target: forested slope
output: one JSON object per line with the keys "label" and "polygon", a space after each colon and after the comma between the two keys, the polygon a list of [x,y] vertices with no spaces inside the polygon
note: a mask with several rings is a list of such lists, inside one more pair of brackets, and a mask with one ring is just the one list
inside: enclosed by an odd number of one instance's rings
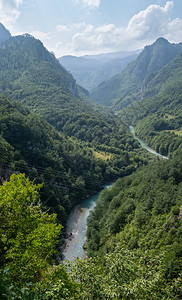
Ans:
{"label": "forested slope", "polygon": [[[155,287],[153,287],[154,296],[147,295],[147,299],[160,299],[160,292],[163,287],[173,283],[176,278],[181,278],[182,263],[181,260],[182,253],[181,249],[182,211],[181,201],[182,189],[181,183],[182,179],[181,148],[175,158],[168,161],[160,161],[149,165],[130,176],[118,180],[114,187],[108,191],[103,191],[97,202],[96,206],[89,216],[88,224],[87,239],[88,255],[94,257],[97,255],[102,259],[105,254],[106,256],[103,260],[103,266],[114,266],[110,272],[111,280],[118,278],[119,284],[115,280],[116,287],[113,286],[114,291],[121,297],[127,294],[124,288],[128,282],[128,296],[131,291],[131,299],[135,299],[132,293],[132,285],[134,289],[136,277],[139,280],[139,275],[133,277],[133,283],[130,282],[133,267],[130,263],[127,267],[127,261],[124,270],[123,267],[124,261],[120,264],[119,258],[122,254],[127,259],[134,261],[134,257],[142,262],[142,257],[148,254],[147,262],[150,255],[154,260],[152,264],[158,268],[153,270],[155,274],[146,274],[143,279],[143,284],[146,284],[145,279],[152,275],[151,280],[155,275],[158,282],[160,275],[162,280],[159,284],[155,295]],[[161,299],[167,299],[167,290],[163,297],[161,293]],[[141,294],[142,292],[142,283],[140,282]],[[130,254],[126,254],[129,249]],[[157,256],[159,260],[155,262]],[[176,299],[181,296],[176,295]],[[145,292],[147,291],[147,287],[145,287]],[[108,256],[111,261],[108,261]],[[121,277],[119,280],[119,273]],[[150,283],[148,286],[150,290]]]}
{"label": "forested slope", "polygon": [[[5,210],[11,218],[11,222],[6,218],[5,223],[1,223],[0,227],[2,252],[1,261],[1,269],[0,290],[3,299],[54,299],[112,299],[181,299],[182,265],[181,259],[182,255],[181,243],[182,217],[182,208],[181,204],[182,188],[181,182],[182,178],[181,150],[175,159],[160,161],[151,164],[131,175],[119,180],[111,189],[102,193],[93,212],[89,218],[87,239],[88,254],[92,257],[85,260],[78,260],[73,264],[69,264],[67,272],[62,264],[52,266],[51,257],[53,255],[60,228],[56,223],[55,216],[50,216],[40,211],[40,207],[36,205],[38,195],[36,191],[40,188],[32,185],[23,175],[13,176],[10,181],[2,186],[0,196],[1,218]],[[16,215],[22,216],[17,224]],[[45,231],[43,239],[41,233]]]}
{"label": "forested slope", "polygon": [[90,99],[88,97],[88,92],[81,87],[77,85],[75,80],[70,73],[63,68],[53,54],[47,51],[41,42],[29,35],[24,35],[11,38],[7,41],[1,44],[0,49],[0,94],[5,95],[16,101],[20,102],[27,107],[33,112],[42,116],[52,125],[60,131],[70,136],[75,136],[79,139],[96,145],[103,144],[116,147],[115,144],[111,145],[112,138],[116,139],[121,141],[122,129],[125,136],[126,129],[121,123],[118,125],[116,119],[109,113],[105,111]]}
{"label": "forested slope", "polygon": [[1,84],[0,86],[1,92],[15,100],[21,101],[35,111],[42,109],[41,114],[45,110],[52,107],[52,109],[59,108],[67,108],[71,105],[75,108],[80,104],[80,110],[85,108],[83,103],[75,97],[79,95],[79,86],[77,86],[75,81],[71,74],[66,71],[59,63],[55,56],[49,52],[47,50],[40,41],[29,35],[23,35],[21,36],[16,36],[1,44],[0,50],[1,60],[0,62],[1,66],[0,76],[1,80]]}
{"label": "forested slope", "polygon": [[[126,71],[128,78],[123,93],[128,89],[128,83],[132,84],[132,95],[122,97],[124,105],[129,103],[138,92],[147,97],[127,108],[117,117],[103,110],[89,99],[87,91],[77,85],[74,79],[44,47],[41,42],[28,35],[11,38],[8,33],[0,46],[0,93],[7,96],[0,96],[0,246],[0,298],[6,300],[31,299],[35,300],[66,299],[182,299],[182,252],[181,248],[182,218],[182,183],[181,102],[181,55],[176,56],[180,50],[181,44],[175,46],[160,38],[154,45],[146,47],[136,64],[130,65]],[[62,227],[59,223],[64,225],[71,208],[83,198],[99,190],[103,183],[121,177],[111,189],[103,191],[88,221],[87,244],[88,259],[80,260],[65,267],[60,261],[60,255],[56,256]],[[140,149],[138,142],[134,140],[126,125],[119,120],[122,116],[125,123],[136,125],[136,132],[161,153],[170,156],[169,160],[152,159]],[[107,89],[113,94],[113,86]],[[158,58],[158,49],[163,50]],[[154,87],[155,96],[150,94]],[[172,65],[166,65],[170,59]]]}
{"label": "forested slope", "polygon": [[115,110],[119,109],[126,106],[131,103],[137,101],[142,98],[144,92],[147,86],[152,79],[156,76],[158,72],[178,55],[182,52],[182,43],[176,44],[172,44],[163,38],[159,38],[156,42],[149,46],[146,46],[140,54],[135,61],[130,64],[119,74],[115,76],[109,80],[100,84],[96,90],[91,94],[92,98],[102,104],[108,106],[113,106]]}
{"label": "forested slope", "polygon": [[158,152],[165,155],[171,155],[179,146],[182,142],[182,70],[182,55],[180,54],[160,71],[147,86],[143,99],[130,105],[126,108],[120,111],[120,115],[123,121],[129,124],[136,125],[135,132],[138,135]]}
{"label": "forested slope", "polygon": [[[110,180],[114,177],[121,175],[130,173],[137,166],[140,161],[139,157],[134,149],[138,149],[138,144],[129,134],[127,127],[116,118],[106,111],[102,110],[99,106],[89,99],[86,91],[81,87],[77,85],[71,74],[63,68],[53,54],[49,53],[40,41],[29,35],[24,35],[11,38],[0,46],[1,63],[0,78],[1,78],[0,89],[1,94],[6,95],[12,99],[25,105],[33,112],[43,117],[59,131],[68,136],[78,139],[83,143],[82,148],[88,147],[91,154],[96,159],[100,161],[98,167],[103,164],[104,173],[101,177],[105,180]],[[97,173],[100,174],[103,172],[99,169]],[[77,145],[77,141],[71,144]],[[78,152],[81,150],[78,145]],[[86,168],[91,168],[86,164]]]}
{"label": "forested slope", "polygon": [[60,221],[64,223],[69,212],[72,206],[84,196],[95,191],[102,185],[107,167],[106,165],[95,158],[92,152],[75,140],[75,142],[59,133],[45,121],[40,117],[33,114],[25,108],[5,98],[0,98],[0,130],[1,146],[0,150],[1,170],[1,180],[8,179],[12,172],[22,172],[38,183],[43,183],[43,187],[41,191],[41,198],[43,206],[49,208],[57,213]]}
{"label": "forested slope", "polygon": [[76,203],[88,194],[92,194],[97,191],[102,187],[103,183],[114,179],[121,175],[129,174],[139,165],[146,160],[139,157],[138,152],[139,146],[123,127],[119,134],[119,127],[117,134],[113,135],[114,127],[112,122],[107,130],[95,132],[94,139],[95,143],[100,137],[100,147],[92,145],[78,140],[67,137],[57,131],[41,117],[31,113],[28,109],[17,103],[1,97],[0,100],[0,129],[1,147],[0,151],[1,167],[1,179],[8,179],[12,172],[23,172],[33,180],[39,183],[44,183],[41,193],[41,199],[44,206],[50,208],[57,213],[60,221],[64,223],[71,208]]}

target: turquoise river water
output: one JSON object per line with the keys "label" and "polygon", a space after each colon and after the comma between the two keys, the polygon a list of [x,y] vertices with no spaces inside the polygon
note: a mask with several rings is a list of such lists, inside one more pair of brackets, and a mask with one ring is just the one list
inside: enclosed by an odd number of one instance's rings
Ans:
{"label": "turquoise river water", "polygon": [[136,140],[138,140],[142,147],[152,153],[159,157],[164,158],[162,159],[167,159],[169,158],[158,153],[153,149],[151,148],[144,142],[136,136],[134,132],[134,128],[133,126],[129,126],[130,131],[133,135]]}
{"label": "turquoise river water", "polygon": [[[85,251],[83,247],[86,241],[87,221],[87,219],[89,215],[91,210],[93,209],[100,194],[100,192],[97,194],[85,199],[79,204],[75,207],[72,210],[69,216],[66,226],[66,233],[67,237],[65,241],[65,247],[63,251],[63,260],[65,260],[74,261],[77,257],[82,258],[86,257],[85,256]],[[164,159],[168,159],[168,157],[161,155],[151,148],[145,143],[136,136],[134,132],[134,128],[135,127],[131,126],[129,128],[131,133],[133,134],[134,138],[140,142],[141,146],[150,152]],[[104,186],[104,189],[109,189],[112,185],[113,184]]]}
{"label": "turquoise river water", "polygon": [[[87,221],[87,219],[89,215],[91,210],[93,209],[100,194],[100,192],[97,194],[85,199],[79,204],[75,207],[72,210],[69,216],[66,226],[66,231],[67,237],[65,241],[65,247],[63,251],[63,259],[65,260],[74,261],[77,257],[82,258],[86,257],[85,256],[85,251],[83,247],[86,241]],[[109,189],[112,185],[111,183],[110,185],[106,185],[105,184],[104,189]]]}

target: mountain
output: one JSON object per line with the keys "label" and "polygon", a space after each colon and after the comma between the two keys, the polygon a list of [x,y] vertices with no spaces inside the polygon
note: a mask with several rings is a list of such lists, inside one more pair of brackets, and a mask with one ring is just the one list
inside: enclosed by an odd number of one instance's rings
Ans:
{"label": "mountain", "polygon": [[91,92],[99,84],[103,81],[108,79],[118,73],[127,66],[127,64],[136,59],[137,56],[140,52],[140,50],[137,51],[123,52],[118,52],[102,54],[94,55],[89,55],[77,57],[75,56],[64,56],[59,59],[60,63],[69,71],[70,71],[78,83],[79,84]]}
{"label": "mountain", "polygon": [[[88,91],[76,84],[76,82],[72,75],[63,68],[57,59],[43,46],[42,42],[27,34],[24,35],[12,37],[0,45],[0,93],[22,103],[28,107],[33,111],[42,115],[53,122],[55,114],[57,122],[63,122],[77,113],[83,113],[87,112],[94,116],[94,109],[99,110],[101,109],[92,100],[88,98]],[[54,122],[54,126],[58,125]]]}
{"label": "mountain", "polygon": [[[41,116],[45,119],[60,132],[64,134],[65,139],[63,143],[68,150],[71,149],[77,157],[77,168],[87,176],[80,181],[81,189],[84,194],[85,188],[84,180],[94,182],[94,186],[89,190],[95,191],[100,187],[91,177],[98,176],[98,183],[112,180],[118,176],[131,173],[139,163],[137,151],[139,147],[135,140],[130,136],[127,127],[123,124],[114,116],[106,111],[103,111],[98,105],[88,98],[88,92],[83,88],[78,85],[72,75],[63,68],[53,54],[49,53],[40,41],[29,35],[24,35],[11,38],[0,46],[0,94],[10,98],[15,101],[24,105],[34,114]],[[80,154],[80,148],[84,151],[86,156],[92,156],[94,160],[86,161]],[[92,164],[94,168],[98,167],[98,172],[88,175],[87,171],[92,170]],[[70,146],[69,139],[74,140],[75,147],[78,147],[78,151]],[[65,161],[70,161],[66,157]],[[69,171],[72,172],[72,167]]]}
{"label": "mountain", "polygon": [[175,93],[179,95],[182,91],[181,82],[182,84],[182,50],[181,53],[178,55],[170,62],[156,74],[156,75],[147,85],[144,92],[144,96],[145,98],[150,96],[151,94],[152,96],[159,95],[166,95],[173,94]]}
{"label": "mountain", "polygon": [[[85,195],[89,194],[102,185],[104,179],[103,176],[101,165],[105,168],[103,163],[100,164],[88,148],[75,140],[74,142],[69,138],[58,132],[49,124],[43,118],[32,113],[26,108],[19,104],[4,97],[0,97],[0,170],[1,184],[5,179],[9,180],[9,176],[13,173],[25,173],[29,178],[37,183],[44,183],[41,192],[41,203],[45,210],[49,208],[50,212],[56,212],[60,221],[64,224],[72,206]],[[94,179],[95,173],[97,178]],[[89,179],[91,175],[92,180]]]}
{"label": "mountain", "polygon": [[109,80],[100,84],[91,94],[91,97],[99,103],[108,106],[114,106],[116,110],[127,105],[132,102],[137,101],[142,97],[145,90],[150,81],[155,77],[158,71],[159,71],[171,61],[179,54],[182,52],[182,43],[176,44],[170,44],[167,40],[163,38],[159,38],[156,42],[149,46],[146,46],[142,52],[139,55],[135,61],[130,64],[119,74],[113,77]]}
{"label": "mountain", "polygon": [[11,38],[11,35],[9,31],[5,28],[3,24],[0,23],[0,44],[5,41]]}
{"label": "mountain", "polygon": [[[156,159],[147,165],[149,156],[143,157],[138,142],[134,140],[127,127],[116,115],[111,115],[90,100],[87,91],[76,83],[72,75],[61,66],[54,56],[47,51],[41,42],[28,35],[11,37],[0,45],[0,93],[15,100],[0,95],[0,178],[2,183],[0,197],[0,250],[1,264],[0,293],[2,299],[182,299],[181,275],[182,263],[182,209],[181,205],[182,185],[182,142],[180,136],[181,116],[181,53],[166,65],[166,57],[159,68],[156,55],[153,61],[147,58],[145,67],[141,62],[129,66],[142,88],[142,99],[127,107],[125,111],[137,104],[138,111],[135,117],[137,134],[150,138],[152,143],[159,146],[159,152],[168,152],[171,156],[169,160]],[[100,189],[104,182],[114,180],[119,176],[121,177],[112,188],[102,192],[88,220],[87,243],[86,243],[88,259],[76,261],[68,266],[61,263],[56,251],[61,249],[57,242],[62,226],[58,226],[57,221],[65,224],[71,208],[84,198]],[[35,184],[41,184],[40,199]],[[14,175],[10,178],[11,173],[26,173]],[[70,234],[69,239],[76,238]]]}
{"label": "mountain", "polygon": [[128,57],[134,55],[138,55],[141,51],[142,50],[138,50],[134,51],[121,51],[115,52],[103,53],[92,55],[85,55],[81,57],[88,59],[92,59],[105,62],[111,61],[113,59],[120,59]]}
{"label": "mountain", "polygon": [[[114,130],[109,127],[113,127],[117,124],[112,116],[106,112],[102,112],[102,109],[88,97],[88,92],[83,88],[78,85],[72,75],[62,67],[54,55],[47,51],[47,50],[40,41],[29,35],[25,34],[26,35],[13,37],[0,46],[0,93],[27,106],[33,112],[42,116],[52,125],[60,131],[71,136],[75,136],[90,143],[97,138],[98,142],[105,139],[97,137],[96,131],[102,130],[103,126],[109,134]],[[86,123],[89,127],[89,131],[86,125]],[[101,122],[102,126],[99,126]]]}
{"label": "mountain", "polygon": [[[70,73],[69,73],[62,67],[54,56],[54,55],[47,51],[41,42],[28,34],[23,34],[25,35],[13,37],[1,45],[0,49],[1,59],[1,75],[2,79],[1,84],[1,89],[7,92],[15,91],[17,94],[21,85],[27,88],[32,84],[41,86],[46,88],[49,84],[50,87],[53,83],[57,88],[61,86],[61,89],[71,93],[77,96],[78,94],[78,88],[75,81]],[[8,88],[6,85],[8,78],[11,82],[11,84]],[[9,58],[9,62],[7,61],[7,57]],[[8,66],[8,71],[6,69]]]}
{"label": "mountain", "polygon": [[182,100],[181,102],[182,94],[182,53],[178,55],[170,62],[158,72],[148,84],[143,92],[143,96],[141,100],[133,103],[120,111],[120,116],[125,123],[136,125],[135,132],[141,139],[145,141],[159,153],[170,156],[179,148],[182,143]]}

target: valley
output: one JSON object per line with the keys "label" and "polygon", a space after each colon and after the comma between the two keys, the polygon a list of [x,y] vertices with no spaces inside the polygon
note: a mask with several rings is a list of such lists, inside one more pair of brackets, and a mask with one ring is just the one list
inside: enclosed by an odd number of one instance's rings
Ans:
{"label": "valley", "polygon": [[[87,198],[83,200],[83,201],[74,208],[72,210],[68,218],[68,220],[66,224],[66,234],[67,236],[63,250],[63,259],[66,260],[73,261],[77,258],[81,258],[81,259],[85,258],[86,254],[84,248],[85,242],[86,244],[87,222],[87,217],[88,219],[90,213],[94,208],[101,192],[98,193],[90,198]],[[133,135],[136,140],[140,143],[142,147],[151,153],[163,159],[168,159],[168,157],[161,155],[152,149],[146,144],[137,137],[135,135],[133,126],[130,126],[130,131]],[[107,185],[104,188],[108,189],[112,187],[113,184]]]}
{"label": "valley", "polygon": [[[162,299],[182,299],[182,263],[182,219],[181,215],[182,179],[182,43],[171,43],[160,37],[152,44],[139,51],[104,54],[96,56],[66,57],[59,60],[45,48],[41,41],[28,34],[13,37],[4,26],[0,24],[0,214],[0,296],[3,300],[22,299]],[[65,69],[69,67],[73,70],[73,75]],[[65,238],[67,238],[64,251],[62,251]],[[110,188],[109,182],[116,182]],[[65,68],[60,64],[65,61]]]}
{"label": "valley", "polygon": [[140,145],[145,149],[151,153],[158,156],[159,157],[165,159],[169,159],[169,158],[158,153],[153,149],[151,148],[145,143],[135,135],[135,131],[134,127],[130,125],[129,127],[130,131],[133,135],[136,140],[139,141]]}

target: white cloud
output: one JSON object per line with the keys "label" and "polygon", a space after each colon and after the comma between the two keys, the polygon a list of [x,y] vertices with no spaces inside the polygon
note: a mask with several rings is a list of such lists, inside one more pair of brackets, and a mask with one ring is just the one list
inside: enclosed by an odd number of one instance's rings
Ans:
{"label": "white cloud", "polygon": [[98,8],[100,5],[100,0],[83,0],[83,4],[87,6],[92,6]]}
{"label": "white cloud", "polygon": [[[118,27],[113,24],[105,24],[95,27],[91,24],[81,23],[80,27],[76,29],[76,24],[70,27],[70,40],[66,42],[66,50],[70,53],[80,55],[88,53],[93,53],[114,51],[123,50],[131,50],[144,47],[147,44],[154,42],[157,38],[162,36],[172,41],[178,42],[181,41],[182,23],[182,19],[171,19],[174,2],[172,1],[167,1],[164,7],[157,5],[151,5],[144,10],[133,16],[126,27]],[[90,3],[95,1],[86,1]],[[63,40],[61,46],[63,48]]]}
{"label": "white cloud", "polygon": [[17,7],[24,2],[22,1],[24,0],[16,0],[14,1]]}
{"label": "white cloud", "polygon": [[42,41],[47,41],[51,40],[50,33],[47,33],[39,31],[32,31],[30,34],[34,37]]}
{"label": "white cloud", "polygon": [[76,4],[82,3],[85,7],[86,6],[93,8],[98,8],[100,5],[101,0],[75,0]]}
{"label": "white cloud", "polygon": [[19,7],[23,2],[23,0],[0,0],[0,22],[4,25],[9,28],[12,28],[13,25],[19,17],[21,12],[20,13]]}
{"label": "white cloud", "polygon": [[127,28],[127,32],[134,35],[134,37],[138,37],[140,39],[144,38],[142,37],[149,38],[158,37],[159,35],[163,35],[166,33],[166,29],[171,20],[170,17],[172,11],[173,5],[173,1],[168,1],[164,7],[162,7],[158,5],[152,5],[150,6],[144,11],[139,12],[137,15],[133,16],[129,23]]}
{"label": "white cloud", "polygon": [[167,28],[165,37],[171,41],[172,42],[177,42],[182,41],[182,19],[177,18],[175,19],[170,22],[169,23]]}
{"label": "white cloud", "polygon": [[68,26],[64,25],[58,25],[56,28],[57,31],[60,32],[65,32],[70,30],[70,28]]}

